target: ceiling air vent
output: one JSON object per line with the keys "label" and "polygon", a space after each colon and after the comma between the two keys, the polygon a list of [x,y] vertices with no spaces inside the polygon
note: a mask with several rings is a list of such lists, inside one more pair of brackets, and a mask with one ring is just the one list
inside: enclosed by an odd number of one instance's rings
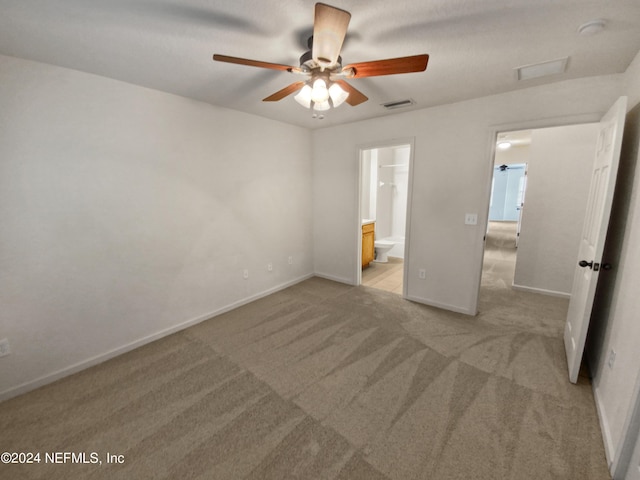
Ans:
{"label": "ceiling air vent", "polygon": [[515,70],[517,80],[522,81],[551,75],[555,75],[563,73],[566,71],[567,65],[569,58],[565,57],[559,59],[545,62],[517,67]]}
{"label": "ceiling air vent", "polygon": [[387,109],[396,109],[410,106],[415,104],[415,101],[411,99],[404,99],[406,100],[402,100],[390,102],[382,104],[383,107]]}

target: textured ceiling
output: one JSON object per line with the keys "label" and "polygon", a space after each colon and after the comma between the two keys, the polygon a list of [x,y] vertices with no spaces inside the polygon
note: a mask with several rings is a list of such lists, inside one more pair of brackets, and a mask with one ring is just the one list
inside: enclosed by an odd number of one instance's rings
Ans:
{"label": "textured ceiling", "polygon": [[[423,108],[578,77],[623,73],[640,48],[640,0],[403,0],[395,3],[388,0],[327,0],[329,4],[350,11],[352,16],[342,54],[344,64],[428,53],[430,58],[427,72],[350,80],[353,85],[369,97],[369,101],[354,108],[346,104],[327,113],[324,120],[311,119],[311,112],[300,107],[291,96],[277,103],[265,103],[260,100],[298,79],[286,72],[214,62],[211,54],[216,53],[296,66],[313,28],[313,1],[288,0],[0,0],[0,53],[80,70],[305,127],[324,127],[408,110],[387,111],[379,104],[411,97],[416,104],[408,109]],[[570,57],[565,74],[517,82],[514,67],[566,57]],[[605,31],[591,36],[578,36],[578,26],[598,17],[606,21]]]}

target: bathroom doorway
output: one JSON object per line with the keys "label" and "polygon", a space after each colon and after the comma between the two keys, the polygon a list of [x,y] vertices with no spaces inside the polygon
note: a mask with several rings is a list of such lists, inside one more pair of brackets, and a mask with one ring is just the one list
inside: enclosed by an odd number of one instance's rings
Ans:
{"label": "bathroom doorway", "polygon": [[360,224],[362,231],[359,254],[362,261],[359,271],[359,284],[404,295],[405,289],[405,271],[404,267],[407,255],[406,235],[408,230],[407,223],[412,146],[409,141],[391,144],[371,146],[360,150],[361,173],[360,178]]}

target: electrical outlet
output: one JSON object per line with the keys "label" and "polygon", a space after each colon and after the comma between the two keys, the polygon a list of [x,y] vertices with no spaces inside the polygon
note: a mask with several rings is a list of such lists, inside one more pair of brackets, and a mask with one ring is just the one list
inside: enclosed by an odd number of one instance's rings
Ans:
{"label": "electrical outlet", "polygon": [[4,338],[5,339],[0,340],[0,357],[6,356],[10,354],[11,353],[8,339]]}
{"label": "electrical outlet", "polygon": [[424,269],[419,269],[419,279],[426,279],[426,270]]}
{"label": "electrical outlet", "polygon": [[473,213],[466,213],[465,216],[465,225],[477,225],[477,214]]}
{"label": "electrical outlet", "polygon": [[290,256],[288,258],[288,264],[291,265],[293,264],[293,258],[294,257]]}
{"label": "electrical outlet", "polygon": [[270,272],[274,271],[273,270],[273,265],[270,261],[267,266],[267,270]]}
{"label": "electrical outlet", "polygon": [[615,363],[616,353],[612,348],[609,354],[608,362],[607,362],[610,369],[613,369],[614,361]]}
{"label": "electrical outlet", "polygon": [[243,277],[244,279],[248,279],[249,277],[249,271],[248,269],[244,269],[243,272]]}

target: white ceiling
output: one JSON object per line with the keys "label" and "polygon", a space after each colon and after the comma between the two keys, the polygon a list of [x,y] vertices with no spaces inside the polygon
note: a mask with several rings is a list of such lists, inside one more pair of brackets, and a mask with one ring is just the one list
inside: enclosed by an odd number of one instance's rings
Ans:
{"label": "white ceiling", "polygon": [[[328,112],[324,120],[312,120],[310,111],[299,106],[291,96],[277,103],[267,103],[260,100],[300,78],[286,72],[213,62],[213,53],[297,66],[312,30],[314,0],[0,0],[0,53],[80,70],[305,127],[322,127],[400,112],[407,109],[387,111],[379,104],[409,98],[417,103],[409,109],[423,108],[578,77],[623,73],[640,49],[640,0],[401,0],[326,0],[329,4],[351,11],[352,17],[342,54],[344,64],[428,53],[430,58],[427,72],[350,80],[353,85],[369,97],[369,101],[354,108],[346,104]],[[566,57],[570,57],[565,74],[517,82],[514,67]],[[581,24],[600,17],[606,21],[605,31],[591,36],[580,36],[576,31]]]}

